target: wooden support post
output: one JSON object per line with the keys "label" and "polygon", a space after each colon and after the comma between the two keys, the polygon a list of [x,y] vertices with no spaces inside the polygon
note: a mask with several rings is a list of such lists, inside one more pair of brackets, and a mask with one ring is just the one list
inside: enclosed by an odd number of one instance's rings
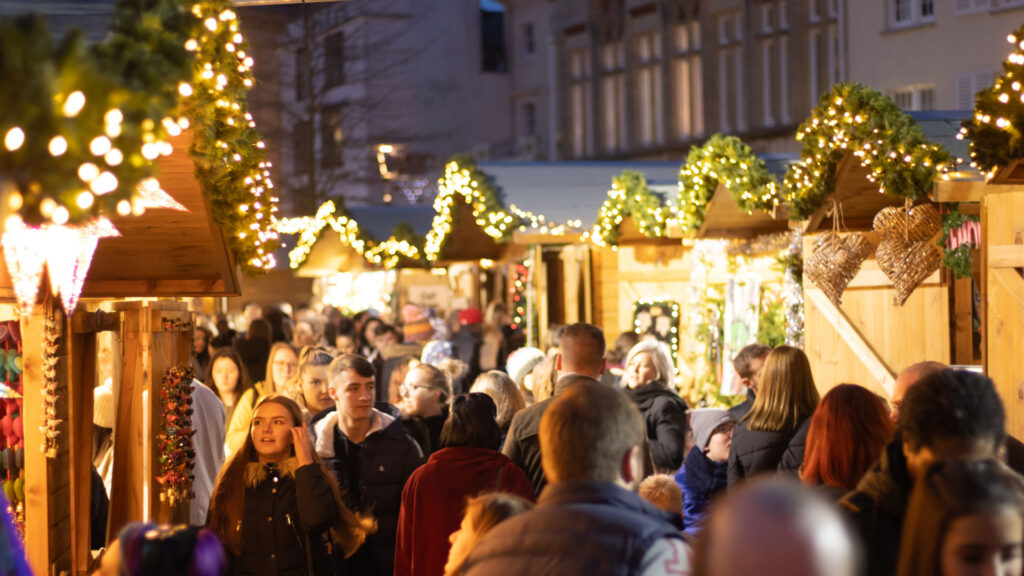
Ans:
{"label": "wooden support post", "polygon": [[70,360],[68,384],[68,422],[71,468],[70,480],[71,502],[71,547],[72,573],[77,576],[88,574],[90,560],[92,473],[93,390],[95,386],[97,347],[95,332],[81,333],[71,332],[67,339],[68,356]]}
{"label": "wooden support post", "polygon": [[583,278],[584,316],[583,321],[590,323],[594,323],[593,283],[592,276],[592,263],[591,259],[592,253],[592,248],[588,245],[580,247],[581,253],[582,270]]}

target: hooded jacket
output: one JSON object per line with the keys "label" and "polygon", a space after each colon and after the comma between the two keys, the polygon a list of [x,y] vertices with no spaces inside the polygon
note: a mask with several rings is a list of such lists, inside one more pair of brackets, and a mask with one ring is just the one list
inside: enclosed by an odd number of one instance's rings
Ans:
{"label": "hooded jacket", "polygon": [[633,389],[626,389],[627,394],[639,408],[644,416],[646,435],[650,442],[650,449],[654,465],[658,470],[675,472],[679,469],[685,458],[685,441],[687,429],[687,405],[677,394],[669,390],[665,383],[658,381],[653,381]]}
{"label": "hooded jacket", "polygon": [[782,471],[793,476],[802,464],[807,432],[811,419],[808,415],[797,427],[784,429],[780,431],[753,431],[748,428],[749,420],[742,421],[734,428],[729,458],[728,477],[729,486],[762,473]]}
{"label": "hooded jacket", "polygon": [[425,464],[413,472],[404,489],[398,527],[395,563],[395,576],[442,576],[450,546],[449,535],[460,528],[467,498],[486,492],[497,491],[511,493],[533,501],[534,494],[531,484],[524,472],[503,455],[495,450],[471,447],[446,447],[432,454]]}
{"label": "hooded jacket", "polygon": [[897,570],[902,529],[912,487],[912,482],[902,448],[902,437],[898,434],[886,447],[879,460],[862,478],[855,489],[840,500],[840,505],[849,515],[856,531],[860,536],[867,559],[867,574],[871,576],[892,576]]}
{"label": "hooded jacket", "polygon": [[420,447],[408,434],[400,421],[375,409],[373,413],[374,424],[362,443],[354,443],[343,434],[338,426],[339,417],[337,411],[330,412],[315,424],[316,436],[316,450],[339,483],[345,504],[354,511],[371,514],[377,519],[378,531],[367,538],[366,543],[347,563],[355,573],[364,574],[392,575],[393,571],[395,538],[403,488],[411,473],[425,461]]}

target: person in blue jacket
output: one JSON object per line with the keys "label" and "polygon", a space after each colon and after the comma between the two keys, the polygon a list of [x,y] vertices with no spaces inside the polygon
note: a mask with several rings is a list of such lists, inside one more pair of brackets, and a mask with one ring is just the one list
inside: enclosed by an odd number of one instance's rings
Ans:
{"label": "person in blue jacket", "polygon": [[728,462],[732,433],[736,420],[728,411],[714,408],[694,409],[690,414],[690,425],[694,435],[694,445],[687,455],[683,465],[674,477],[683,494],[683,524],[685,532],[695,537],[701,527],[701,522],[713,497],[727,486]]}

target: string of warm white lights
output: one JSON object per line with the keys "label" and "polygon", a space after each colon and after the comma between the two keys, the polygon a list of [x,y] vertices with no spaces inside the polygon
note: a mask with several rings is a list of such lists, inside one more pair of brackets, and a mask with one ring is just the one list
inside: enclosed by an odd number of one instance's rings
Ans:
{"label": "string of warm white lights", "polygon": [[662,202],[661,198],[651,191],[643,175],[637,172],[627,170],[612,180],[612,185],[607,198],[600,208],[597,219],[592,230],[585,234],[584,240],[588,239],[596,245],[616,249],[620,235],[620,227],[625,217],[630,217],[641,233],[648,238],[666,237],[668,213]]}
{"label": "string of warm white lights", "polygon": [[1024,140],[1020,137],[1024,129],[1024,45],[1024,25],[1015,32],[1007,36],[1007,41],[1015,47],[1003,64],[1004,73],[991,86],[976,95],[974,115],[962,130],[958,138],[969,137],[971,166],[990,172],[1024,157]]}

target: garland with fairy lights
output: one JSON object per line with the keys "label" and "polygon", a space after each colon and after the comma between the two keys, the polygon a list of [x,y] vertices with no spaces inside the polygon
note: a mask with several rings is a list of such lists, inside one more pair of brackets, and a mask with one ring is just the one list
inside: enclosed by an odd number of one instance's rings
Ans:
{"label": "garland with fairy lights", "polygon": [[115,7],[110,31],[103,42],[87,50],[78,32],[72,33],[54,50],[44,21],[37,17],[21,18],[0,23],[0,72],[6,80],[0,87],[0,132],[4,142],[0,154],[0,171],[9,184],[6,201],[17,216],[30,225],[77,225],[100,216],[141,214],[146,206],[136,198],[136,190],[156,173],[152,161],[173,151],[166,139],[192,127],[194,135],[192,150],[197,179],[239,263],[247,273],[273,268],[277,234],[271,223],[276,208],[263,147],[245,103],[245,91],[253,85],[252,64],[230,0],[120,0]]}
{"label": "garland with fairy lights", "polygon": [[620,237],[620,226],[625,217],[631,217],[641,233],[648,238],[662,237],[666,235],[667,223],[667,212],[660,197],[651,191],[643,175],[637,172],[627,170],[612,179],[612,185],[607,198],[602,205],[596,222],[588,236],[595,245],[616,247]]}
{"label": "garland with fairy lights", "polygon": [[509,288],[512,304],[512,321],[510,326],[513,331],[521,330],[530,325],[529,318],[529,288],[531,259],[527,258],[520,262],[516,263],[513,269],[513,278]]}
{"label": "garland with fairy lights", "polygon": [[506,242],[518,225],[518,217],[504,209],[497,195],[497,190],[485,173],[480,170],[473,159],[467,155],[456,155],[446,164],[444,176],[438,180],[438,193],[434,202],[435,214],[431,228],[426,237],[424,253],[427,260],[436,262],[455,224],[456,202],[460,200],[471,206],[476,223],[489,236],[499,242]]}
{"label": "garland with fairy lights", "polygon": [[382,265],[387,269],[391,269],[397,266],[401,261],[410,262],[416,262],[421,260],[421,248],[425,242],[424,238],[416,235],[410,225],[403,222],[397,224],[393,230],[391,235],[387,240],[373,244],[371,248],[366,251],[365,256],[369,262]]}
{"label": "garland with fairy lights", "polygon": [[969,150],[972,166],[988,172],[1024,157],[1024,84],[1024,26],[1007,36],[1007,41],[1014,46],[1014,50],[1003,63],[1004,73],[989,87],[976,94],[973,118],[965,123],[960,135],[970,138]]}
{"label": "garland with fairy lights", "polygon": [[[671,360],[674,367],[678,362],[680,307],[678,303],[664,298],[659,299],[641,299],[634,304],[633,322],[634,332],[641,337],[651,335],[668,346],[671,352]],[[673,388],[675,383],[669,383]]]}
{"label": "garland with fairy lights", "polygon": [[951,157],[945,149],[925,138],[920,128],[912,118],[904,113],[888,98],[876,91],[856,83],[839,83],[823,95],[807,120],[799,128],[796,138],[803,141],[801,159],[789,168],[783,183],[784,195],[791,220],[806,219],[819,209],[827,196],[834,191],[836,165],[843,156],[851,154],[869,171],[868,180],[878,185],[880,191],[894,198],[915,200],[927,194],[938,172],[951,162]]}
{"label": "garland with fairy lights", "polygon": [[191,497],[191,485],[194,477],[195,455],[191,437],[195,434],[192,425],[192,381],[195,375],[193,369],[187,364],[180,364],[167,369],[163,375],[160,392],[161,398],[161,417],[162,427],[156,438],[159,448],[159,475],[155,478],[160,485],[160,500],[173,506],[181,502],[187,502]]}
{"label": "garland with fairy lights", "polygon": [[739,208],[748,213],[756,209],[770,211],[780,203],[779,186],[775,176],[768,170],[764,160],[755,155],[748,145],[737,137],[716,134],[701,146],[691,149],[679,175],[679,198],[678,219],[683,231],[696,231],[704,222],[706,209],[720,183],[731,192]]}

